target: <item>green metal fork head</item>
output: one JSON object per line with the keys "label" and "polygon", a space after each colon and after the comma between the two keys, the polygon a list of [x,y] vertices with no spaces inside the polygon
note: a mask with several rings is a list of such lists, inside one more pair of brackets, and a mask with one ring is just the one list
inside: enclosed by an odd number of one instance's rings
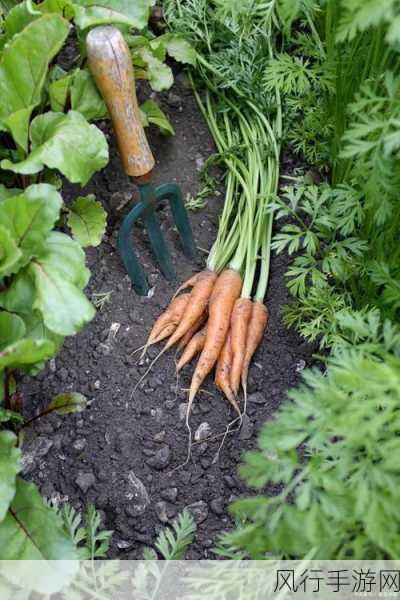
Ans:
{"label": "green metal fork head", "polygon": [[175,272],[169,251],[162,234],[156,212],[157,205],[164,200],[168,201],[182,243],[184,254],[192,260],[195,256],[195,246],[192,231],[180,189],[176,184],[166,184],[155,188],[151,183],[139,184],[140,200],[125,218],[120,229],[118,239],[118,249],[135,290],[140,295],[148,295],[149,286],[142,266],[137,259],[135,251],[135,244],[133,240],[132,230],[136,222],[141,218],[147,231],[152,250],[164,276],[169,280],[175,279]]}

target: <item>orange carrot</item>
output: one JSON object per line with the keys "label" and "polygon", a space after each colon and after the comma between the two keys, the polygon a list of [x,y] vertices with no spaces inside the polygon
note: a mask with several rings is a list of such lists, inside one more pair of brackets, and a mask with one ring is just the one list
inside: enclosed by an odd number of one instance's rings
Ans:
{"label": "orange carrot", "polygon": [[177,347],[178,352],[182,351],[187,345],[193,337],[200,329],[206,320],[208,314],[204,313],[203,314],[181,339]]}
{"label": "orange carrot", "polygon": [[165,347],[165,350],[169,348],[180,340],[204,313],[206,309],[216,280],[218,276],[215,272],[207,271],[209,270],[201,272],[190,294],[188,303],[176,330],[169,340]]}
{"label": "orange carrot", "polygon": [[187,305],[190,295],[189,293],[185,293],[174,298],[166,310],[159,316],[155,322],[148,338],[148,341],[155,339],[166,326],[172,322],[178,323],[182,316]]}
{"label": "orange carrot", "polygon": [[236,300],[239,296],[241,291],[242,281],[239,273],[231,269],[226,269],[219,276],[215,284],[209,303],[209,316],[207,330],[207,334],[205,344],[194,373],[191,384],[188,403],[188,413],[201,384],[216,363],[225,341],[228,332],[232,310]]}
{"label": "orange carrot", "polygon": [[184,290],[188,288],[193,288],[196,284],[204,271],[197,273],[184,282],[176,291],[174,295],[174,299],[182,290]]}
{"label": "orange carrot", "polygon": [[232,363],[230,374],[230,386],[233,393],[237,395],[239,389],[243,364],[245,355],[246,343],[248,327],[251,318],[253,302],[247,298],[240,298],[236,300],[231,317]]}
{"label": "orange carrot", "polygon": [[187,345],[181,357],[176,366],[176,371],[177,373],[197,355],[201,352],[204,346],[205,341],[206,337],[207,325],[206,325],[193,336]]}
{"label": "orange carrot", "polygon": [[240,410],[233,393],[230,384],[230,376],[232,360],[231,332],[228,332],[225,342],[218,359],[216,367],[215,378],[215,385],[218,387],[238,413],[241,416]]}
{"label": "orange carrot", "polygon": [[251,318],[248,326],[245,351],[245,355],[242,368],[241,381],[245,396],[247,396],[247,381],[250,362],[263,337],[267,325],[269,313],[267,308],[262,302],[253,302]]}

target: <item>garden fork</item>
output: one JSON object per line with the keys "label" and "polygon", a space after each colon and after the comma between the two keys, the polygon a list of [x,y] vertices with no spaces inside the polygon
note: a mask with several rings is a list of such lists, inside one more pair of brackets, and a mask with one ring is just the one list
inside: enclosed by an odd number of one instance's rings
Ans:
{"label": "garden fork", "polygon": [[143,268],[136,257],[132,234],[133,225],[141,218],[147,231],[151,246],[162,272],[167,279],[175,279],[175,274],[170,254],[162,234],[156,214],[157,204],[168,199],[176,226],[182,242],[184,254],[190,258],[195,257],[195,247],[190,224],[180,189],[177,185],[172,183],[154,187],[151,181],[151,175],[155,162],[145,135],[137,102],[131,54],[122,34],[117,28],[110,26],[100,26],[91,30],[86,39],[89,66],[98,87],[107,105],[113,124],[124,169],[127,175],[132,177],[140,192],[140,202],[135,205],[124,219],[119,232],[117,247],[136,292],[141,295],[147,295],[149,288]]}

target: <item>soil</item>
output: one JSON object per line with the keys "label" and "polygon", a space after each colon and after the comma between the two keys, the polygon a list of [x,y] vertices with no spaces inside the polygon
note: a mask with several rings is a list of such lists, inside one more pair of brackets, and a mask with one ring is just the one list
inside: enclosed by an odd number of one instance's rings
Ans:
{"label": "soil", "polygon": [[[140,297],[135,294],[116,250],[116,237],[121,219],[136,193],[134,185],[122,172],[110,123],[101,125],[110,140],[110,163],[104,171],[96,175],[84,193],[95,193],[108,209],[110,217],[106,236],[100,246],[86,251],[92,277],[86,293],[94,300],[97,293],[109,293],[109,298],[92,323],[77,336],[67,339],[61,353],[36,377],[23,384],[26,414],[36,414],[57,393],[72,390],[86,394],[90,406],[82,413],[63,417],[55,415],[35,422],[26,432],[25,451],[25,474],[37,483],[45,496],[57,501],[68,501],[79,509],[92,501],[100,511],[106,528],[114,530],[109,556],[126,558],[140,558],[144,546],[152,544],[159,530],[186,506],[191,508],[198,525],[195,541],[187,558],[204,558],[212,556],[211,549],[218,534],[233,525],[226,508],[233,499],[251,493],[237,475],[242,454],[255,446],[258,432],[265,421],[272,418],[290,388],[299,383],[302,369],[310,364],[312,349],[281,323],[280,309],[288,300],[284,279],[289,257],[282,255],[273,257],[268,299],[270,317],[267,335],[256,355],[250,372],[248,414],[241,431],[228,435],[217,462],[213,462],[220,440],[193,445],[191,462],[178,469],[186,459],[188,437],[183,417],[191,370],[185,371],[178,382],[174,375],[174,352],[163,356],[143,384],[135,392],[135,385],[157,351],[152,349],[144,363],[140,364],[134,350],[143,344],[154,320],[169,302],[178,282],[167,282],[160,274],[149,250],[143,230],[136,228],[135,240],[152,288],[152,297]],[[214,149],[212,140],[182,73],[178,77],[172,93],[164,95],[162,103],[176,130],[175,137],[163,137],[153,130],[148,135],[157,160],[154,176],[157,183],[178,182],[184,194],[194,194],[200,187],[199,168]],[[165,210],[159,213],[180,282],[204,266],[207,252],[215,238],[223,194],[219,192],[209,198],[207,207],[190,215],[198,250],[198,261],[189,261],[183,256],[172,224]],[[220,434],[234,417],[230,408],[209,379],[197,399],[191,417],[192,430]],[[83,191],[74,186],[65,186],[66,197],[71,200]]]}

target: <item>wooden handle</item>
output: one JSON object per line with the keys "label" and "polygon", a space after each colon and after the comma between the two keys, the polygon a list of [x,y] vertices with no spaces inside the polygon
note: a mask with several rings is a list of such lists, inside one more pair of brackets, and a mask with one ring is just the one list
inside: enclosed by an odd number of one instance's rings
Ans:
{"label": "wooden handle", "polygon": [[106,103],[111,116],[118,143],[119,150],[125,171],[128,175],[136,177],[145,175],[153,169],[155,162],[146,138],[141,121],[136,95],[133,67],[129,49],[120,31],[114,27],[108,26],[100,26],[91,30],[87,37],[87,46],[89,66],[98,87]]}

